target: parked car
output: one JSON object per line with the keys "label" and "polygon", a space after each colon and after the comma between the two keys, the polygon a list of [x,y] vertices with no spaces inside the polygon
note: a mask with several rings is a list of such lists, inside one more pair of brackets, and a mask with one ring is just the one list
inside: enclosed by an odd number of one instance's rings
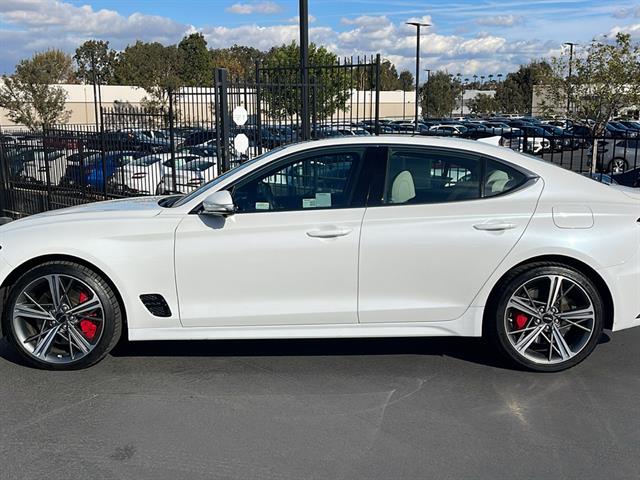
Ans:
{"label": "parked car", "polygon": [[453,125],[442,124],[431,126],[428,130],[428,135],[458,136],[461,136],[466,134],[468,130],[465,126],[452,124]]}
{"label": "parked car", "polygon": [[214,179],[217,175],[217,165],[215,161],[204,159],[196,159],[183,164],[176,168],[176,176],[175,174],[176,184],[175,191],[172,191],[173,179],[171,174],[165,173],[157,187],[156,194],[161,195],[171,193],[179,193],[186,194],[192,192],[206,183]]}
{"label": "parked car", "polygon": [[[172,163],[171,155],[167,153],[162,154],[153,154],[140,157],[135,159],[130,162],[114,175],[117,184],[126,191],[152,195],[156,193],[158,187],[165,175],[170,174]],[[175,165],[177,169],[188,162],[204,158],[194,155],[175,155]]]}
{"label": "parked car", "polygon": [[197,146],[207,143],[209,141],[215,141],[217,136],[216,130],[198,130],[186,136],[180,147],[184,147]]}
{"label": "parked car", "polygon": [[27,180],[34,181],[45,184],[54,185],[58,185],[65,173],[67,162],[67,157],[63,151],[46,149],[31,150],[32,154],[29,159],[25,159],[23,163],[23,173]]}
{"label": "parked car", "polygon": [[600,183],[526,155],[477,142],[440,138],[388,136],[384,137],[345,137],[293,145],[258,157],[183,196],[139,198],[96,203],[46,213],[0,226],[0,283],[5,292],[2,332],[12,347],[29,365],[56,370],[78,369],[95,364],[113,348],[123,334],[131,341],[141,340],[433,336],[485,336],[505,357],[520,367],[545,372],[563,370],[581,362],[600,344],[604,328],[615,332],[640,325],[638,218],[640,214],[640,192]]}
{"label": "parked car", "polygon": [[598,160],[597,167],[598,170],[606,173],[615,174],[621,173],[632,168],[640,166],[640,139],[636,138],[629,138],[627,139],[608,139],[599,142]]}
{"label": "parked car", "polygon": [[106,168],[103,168],[102,158],[102,154],[98,152],[87,152],[81,156],[77,154],[70,156],[67,162],[66,174],[60,183],[66,186],[79,186],[85,188],[92,188],[98,190],[103,190],[105,186],[105,178],[113,184],[116,184],[118,179],[113,179],[114,175],[133,160],[147,154],[139,151],[134,151],[112,152],[105,152],[104,159]]}

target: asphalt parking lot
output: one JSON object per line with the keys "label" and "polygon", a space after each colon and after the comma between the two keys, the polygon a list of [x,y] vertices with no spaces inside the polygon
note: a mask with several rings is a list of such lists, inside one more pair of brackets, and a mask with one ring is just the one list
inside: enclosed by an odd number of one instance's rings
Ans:
{"label": "asphalt parking lot", "polygon": [[536,374],[510,370],[477,339],[434,339],[128,343],[90,370],[60,373],[46,372],[23,367],[3,340],[0,346],[0,479],[53,478],[80,479],[402,479],[435,478],[637,478],[640,467],[640,328],[607,336],[589,359],[573,369],[559,374]]}

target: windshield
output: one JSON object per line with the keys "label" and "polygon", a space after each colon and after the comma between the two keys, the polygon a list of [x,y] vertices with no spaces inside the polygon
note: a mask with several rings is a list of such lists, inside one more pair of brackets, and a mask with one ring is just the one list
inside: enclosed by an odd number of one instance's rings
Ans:
{"label": "windshield", "polygon": [[171,207],[179,207],[191,201],[205,191],[217,184],[225,180],[259,161],[281,151],[285,146],[279,147],[269,151],[251,160],[249,160],[230,170],[208,182],[204,184],[192,192],[171,205]]}

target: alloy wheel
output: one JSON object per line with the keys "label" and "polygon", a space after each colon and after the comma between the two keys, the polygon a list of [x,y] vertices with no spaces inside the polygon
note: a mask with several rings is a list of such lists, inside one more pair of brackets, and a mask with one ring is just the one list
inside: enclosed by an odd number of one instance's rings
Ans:
{"label": "alloy wheel", "polygon": [[552,365],[569,361],[584,349],[593,335],[596,323],[596,312],[592,300],[585,290],[571,278],[561,275],[546,275],[533,278],[518,287],[508,301],[504,319],[508,341],[513,349],[521,356],[534,363],[545,365]]}
{"label": "alloy wheel", "polygon": [[104,310],[102,302],[93,289],[83,281],[73,276],[60,274],[50,274],[38,278],[27,285],[17,297],[11,317],[13,330],[17,341],[30,356],[39,361],[54,364],[62,364],[76,362],[91,353],[99,342],[104,329]]}

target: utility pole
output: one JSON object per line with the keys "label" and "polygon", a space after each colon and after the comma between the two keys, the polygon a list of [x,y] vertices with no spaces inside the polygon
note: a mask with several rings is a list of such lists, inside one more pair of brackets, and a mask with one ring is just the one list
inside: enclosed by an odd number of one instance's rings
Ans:
{"label": "utility pole", "polygon": [[309,40],[308,35],[309,23],[308,0],[299,0],[300,39],[300,58],[301,80],[301,86],[302,134],[303,140],[310,140],[309,106],[309,94],[308,90],[309,86]]}
{"label": "utility pole", "polygon": [[415,134],[418,128],[419,106],[419,86],[420,64],[420,35],[421,27],[427,27],[431,24],[416,22],[406,22],[407,25],[411,25],[416,27],[416,80],[415,103],[414,133]]}
{"label": "utility pole", "polygon": [[428,106],[429,86],[428,88],[430,77],[431,69],[425,69],[425,70],[427,74],[427,80],[425,84],[425,116],[428,120],[429,117]]}
{"label": "utility pole", "polygon": [[571,98],[571,88],[572,66],[573,55],[574,47],[578,44],[570,42],[567,42],[563,45],[569,46],[570,50],[569,61],[569,71],[567,81],[567,118],[570,112]]}

